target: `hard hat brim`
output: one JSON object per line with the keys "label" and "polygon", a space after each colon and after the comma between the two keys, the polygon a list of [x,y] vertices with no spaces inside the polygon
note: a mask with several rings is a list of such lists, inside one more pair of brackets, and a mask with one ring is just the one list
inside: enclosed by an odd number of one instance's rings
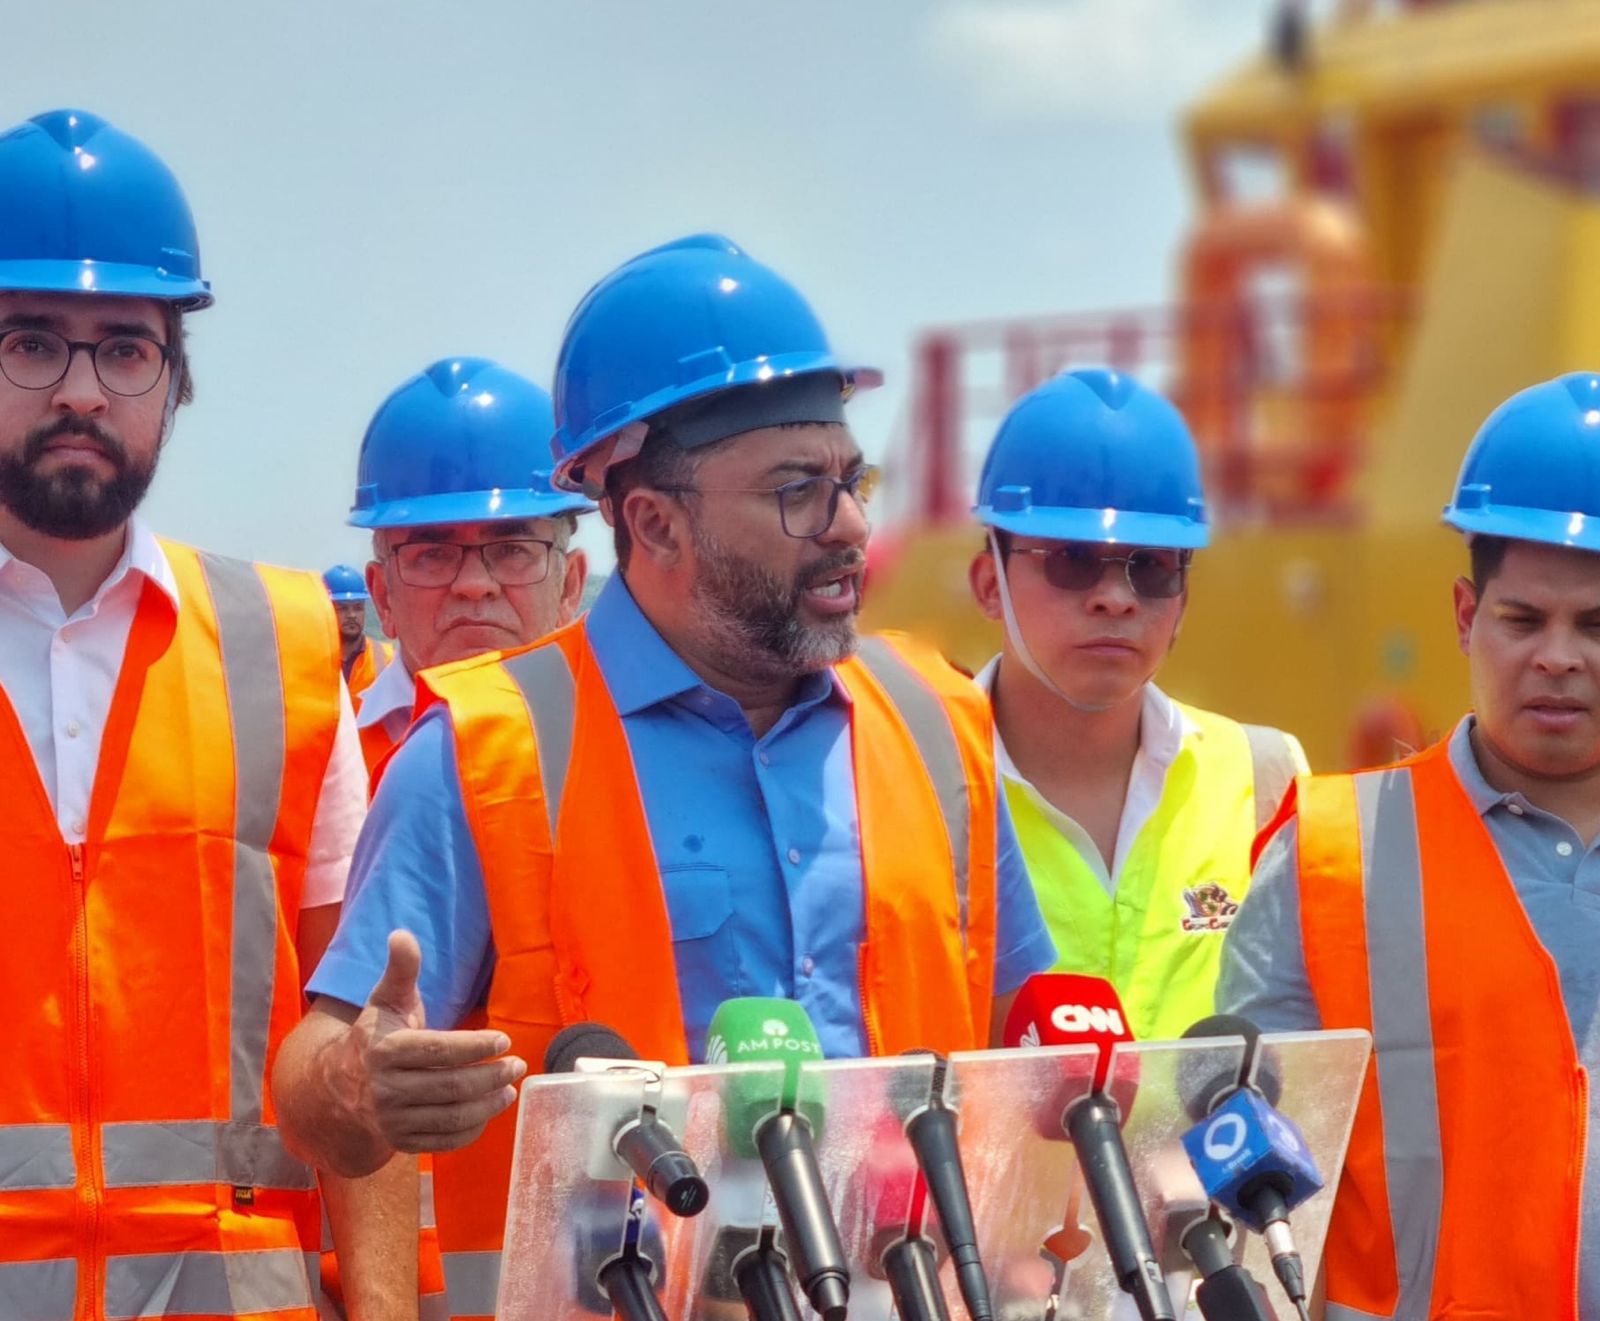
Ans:
{"label": "hard hat brim", "polygon": [[1017,535],[1060,541],[1113,544],[1170,549],[1202,549],[1209,544],[1209,525],[1192,519],[1176,515],[1126,511],[1039,507],[1013,512],[997,512],[990,506],[978,506],[972,511],[980,523]]}
{"label": "hard hat brim", "polygon": [[551,446],[556,462],[552,483],[565,490],[579,489],[567,474],[585,455],[631,424],[648,420],[670,408],[727,389],[775,379],[831,372],[843,380],[846,397],[856,392],[881,386],[884,374],[877,368],[841,365],[831,353],[807,352],[746,361],[687,383],[665,388],[601,417],[589,428],[568,442],[564,428],[558,428]]}
{"label": "hard hat brim", "polygon": [[447,493],[381,502],[365,509],[352,509],[346,524],[360,528],[373,529],[430,526],[559,517],[563,515],[592,512],[597,506],[580,495],[564,492],[552,494],[520,489],[501,489],[488,491]]}
{"label": "hard hat brim", "polygon": [[1445,523],[1470,536],[1481,535],[1571,548],[1600,553],[1600,516],[1575,511],[1565,512],[1510,506],[1464,509],[1452,506],[1445,509],[1443,519]]}
{"label": "hard hat brim", "polygon": [[209,282],[191,277],[170,274],[139,265],[82,261],[34,259],[0,261],[0,291],[83,294],[146,298],[174,304],[182,311],[196,311],[210,306],[214,301]]}

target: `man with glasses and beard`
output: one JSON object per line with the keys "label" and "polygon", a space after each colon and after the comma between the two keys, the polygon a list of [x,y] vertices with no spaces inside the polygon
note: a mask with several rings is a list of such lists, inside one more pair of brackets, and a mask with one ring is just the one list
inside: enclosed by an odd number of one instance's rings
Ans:
{"label": "man with glasses and beard", "polygon": [[1001,424],[982,469],[976,513],[989,538],[970,566],[970,584],[981,610],[1004,627],[1003,651],[977,676],[994,703],[996,755],[1016,829],[1058,956],[1057,969],[1105,978],[1116,986],[1136,1037],[1170,1039],[1210,1012],[1224,934],[1249,883],[1251,842],[1305,759],[1297,741],[1277,730],[1253,726],[1174,702],[1152,680],[1176,638],[1185,606],[1190,558],[1210,536],[1196,450],[1182,418],[1166,400],[1119,372],[1084,370],[1064,374],[1019,400]]}
{"label": "man with glasses and beard", "polygon": [[[0,832],[7,842],[0,919],[9,944],[0,966],[0,1052],[9,1074],[0,1094],[0,1297],[9,1316],[259,1315],[314,1321],[316,1288],[305,1267],[320,1238],[315,1177],[281,1146],[264,1080],[280,1043],[301,1012],[302,983],[332,933],[364,804],[364,775],[329,602],[317,577],[224,558],[156,538],[136,516],[179,406],[191,396],[183,317],[212,303],[187,202],[168,168],[140,142],[84,111],[52,111],[0,135],[0,610]],[[416,1297],[377,1239],[392,1207],[415,1207],[414,1176],[324,1186],[363,1316],[403,1315]]]}
{"label": "man with glasses and beard", "polygon": [[838,361],[799,291],[724,238],[705,234],[651,250],[610,273],[584,298],[568,324],[555,375],[557,482],[602,495],[620,565],[586,618],[529,649],[449,666],[422,676],[423,713],[381,777],[354,873],[348,918],[313,982],[314,1010],[278,1064],[276,1095],[299,1150],[348,1174],[376,1167],[394,1151],[436,1150],[436,1214],[454,1317],[492,1314],[511,1150],[513,1085],[563,1024],[592,1019],[617,1028],[646,1058],[702,1060],[712,1011],[733,995],[787,995],[806,1007],[828,1056],[980,1047],[992,1040],[1016,987],[1053,957],[998,791],[984,696],[941,659],[899,640],[857,637],[856,623],[873,477],[844,421],[844,398],[879,378]]}

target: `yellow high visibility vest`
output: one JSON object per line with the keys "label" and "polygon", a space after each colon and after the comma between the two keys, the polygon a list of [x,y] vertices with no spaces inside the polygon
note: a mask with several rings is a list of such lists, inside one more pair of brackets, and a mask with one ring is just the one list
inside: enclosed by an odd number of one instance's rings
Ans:
{"label": "yellow high visibility vest", "polygon": [[1062,833],[1031,786],[1008,777],[1003,781],[1015,829],[1044,917],[1058,949],[1056,970],[1101,977],[1115,985],[1136,1038],[1154,1040],[1171,1039],[1211,1012],[1224,934],[1249,886],[1251,846],[1258,828],[1270,818],[1293,775],[1306,769],[1298,741],[1278,730],[1239,723],[1192,707],[1179,706],[1188,723],[1181,747],[1166,775],[1158,806],[1136,835],[1110,893],[1071,840]]}

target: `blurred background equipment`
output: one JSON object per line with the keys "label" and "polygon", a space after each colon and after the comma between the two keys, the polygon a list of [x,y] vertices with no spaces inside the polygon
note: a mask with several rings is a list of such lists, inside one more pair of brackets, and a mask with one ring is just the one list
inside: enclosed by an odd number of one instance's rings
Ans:
{"label": "blurred background equipment", "polygon": [[1466,704],[1466,676],[1448,626],[1448,583],[1466,568],[1459,544],[1439,523],[1464,445],[1495,404],[1522,386],[1600,362],[1600,323],[1589,313],[1600,290],[1600,5],[1594,0],[1345,3],[1312,24],[1303,6],[1285,3],[1257,53],[1191,106],[1181,127],[1200,210],[1178,257],[1173,304],[1104,314],[991,321],[928,329],[916,344],[911,409],[894,446],[887,489],[900,495],[874,542],[866,625],[914,629],[974,670],[998,649],[998,632],[971,603],[965,567],[981,541],[969,515],[977,455],[1009,403],[1061,370],[1096,363],[1128,371],[1173,397],[1200,444],[1217,537],[1196,563],[1197,593],[1164,679],[1181,699],[1294,731],[1319,770],[1382,761],[1440,733]]}

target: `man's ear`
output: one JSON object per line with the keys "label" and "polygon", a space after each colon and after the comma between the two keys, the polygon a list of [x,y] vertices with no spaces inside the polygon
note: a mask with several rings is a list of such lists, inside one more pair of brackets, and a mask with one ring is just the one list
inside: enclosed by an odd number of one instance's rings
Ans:
{"label": "man's ear", "polygon": [[684,505],[669,493],[642,487],[629,490],[613,513],[624,521],[632,541],[632,556],[642,555],[661,569],[676,567],[687,552],[690,540],[688,519]]}
{"label": "man's ear", "polygon": [[1471,633],[1478,609],[1479,601],[1475,587],[1469,578],[1463,576],[1457,578],[1453,586],[1453,606],[1458,638],[1458,645],[1463,655],[1471,656]]}
{"label": "man's ear", "polygon": [[557,611],[557,625],[563,626],[571,622],[578,614],[587,577],[587,560],[585,551],[570,547],[565,556],[564,576]]}
{"label": "man's ear", "polygon": [[368,591],[385,636],[395,639],[398,635],[393,619],[389,594],[389,587],[383,565],[378,560],[370,560],[365,567],[365,578]]}
{"label": "man's ear", "polygon": [[969,565],[969,584],[973,597],[984,616],[993,621],[1000,621],[1003,617],[1003,610],[999,587],[999,570],[991,548],[986,546],[975,554]]}

